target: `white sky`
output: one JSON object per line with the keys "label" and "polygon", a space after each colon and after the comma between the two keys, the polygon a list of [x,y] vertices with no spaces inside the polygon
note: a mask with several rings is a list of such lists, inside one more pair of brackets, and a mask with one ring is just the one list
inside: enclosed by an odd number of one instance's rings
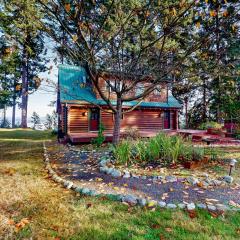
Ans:
{"label": "white sky", "polygon": [[[45,79],[42,83],[40,88],[35,92],[34,93],[29,95],[28,110],[28,120],[30,119],[33,112],[36,111],[39,115],[41,118],[45,117],[48,112],[50,115],[55,108],[55,106],[50,106],[48,105],[52,102],[50,101],[56,101],[57,95],[55,91],[54,90],[52,82],[57,82],[57,72],[58,70],[56,65],[51,62],[48,64],[53,66],[53,68],[50,73],[46,72],[41,74],[40,77]],[[21,115],[21,111],[17,105],[16,111],[16,115],[17,123],[20,119]],[[12,108],[8,108],[7,111],[7,117],[9,121],[11,120],[12,112]],[[47,78],[51,82],[49,83],[46,82]]]}

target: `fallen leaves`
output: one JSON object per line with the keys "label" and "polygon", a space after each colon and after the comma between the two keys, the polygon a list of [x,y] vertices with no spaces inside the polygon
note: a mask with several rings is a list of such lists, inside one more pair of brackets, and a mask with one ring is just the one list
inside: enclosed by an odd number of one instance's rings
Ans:
{"label": "fallen leaves", "polygon": [[12,168],[8,168],[4,170],[4,174],[6,174],[10,176],[12,176],[16,173],[16,169]]}
{"label": "fallen leaves", "polygon": [[197,217],[197,212],[194,210],[189,210],[187,211],[190,218],[192,219]]}
{"label": "fallen leaves", "polygon": [[22,229],[31,222],[30,221],[28,218],[22,218],[20,222],[16,223],[15,222],[13,219],[9,219],[8,222],[9,225],[14,225],[15,227],[15,231],[18,232]]}

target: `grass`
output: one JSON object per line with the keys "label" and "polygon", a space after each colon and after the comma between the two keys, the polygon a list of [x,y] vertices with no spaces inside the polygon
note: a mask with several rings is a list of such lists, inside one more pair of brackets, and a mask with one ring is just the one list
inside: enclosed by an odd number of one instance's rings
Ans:
{"label": "grass", "polygon": [[[112,201],[103,198],[99,199],[91,197],[85,197],[74,194],[71,190],[66,190],[51,181],[43,169],[42,152],[42,140],[48,139],[50,135],[48,132],[17,130],[10,131],[0,130],[0,191],[0,239],[48,239],[67,239],[76,240],[81,239],[114,240],[135,239],[133,240],[186,239],[240,239],[240,213],[228,213],[222,217],[214,218],[205,211],[199,211],[196,218],[191,219],[186,212],[178,210],[174,211],[157,209],[156,211],[152,211],[138,207],[131,207]],[[18,227],[14,224],[21,222],[25,217],[28,221],[25,226]]]}

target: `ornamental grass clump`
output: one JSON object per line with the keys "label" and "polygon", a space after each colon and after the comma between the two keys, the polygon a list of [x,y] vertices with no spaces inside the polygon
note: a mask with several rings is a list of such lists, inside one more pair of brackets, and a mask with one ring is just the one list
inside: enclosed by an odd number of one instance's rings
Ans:
{"label": "ornamental grass clump", "polygon": [[119,164],[124,164],[128,165],[131,161],[132,149],[132,143],[130,141],[126,140],[122,141],[115,147],[115,148],[113,152],[116,159]]}
{"label": "ornamental grass clump", "polygon": [[204,156],[204,149],[200,148],[195,148],[187,142],[183,140],[183,138],[179,136],[169,136],[163,133],[159,133],[158,135],[154,137],[147,140],[145,139],[139,139],[134,141],[126,140],[121,141],[119,145],[115,149],[114,154],[116,159],[119,164],[127,164],[136,163],[145,164],[150,162],[159,163],[170,164],[174,164],[180,161],[184,161],[201,160]]}

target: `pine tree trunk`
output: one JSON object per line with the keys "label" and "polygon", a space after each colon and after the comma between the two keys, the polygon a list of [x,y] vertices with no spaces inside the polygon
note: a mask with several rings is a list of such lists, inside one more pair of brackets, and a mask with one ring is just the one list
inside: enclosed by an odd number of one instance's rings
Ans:
{"label": "pine tree trunk", "polygon": [[13,99],[12,114],[12,128],[15,128],[16,123],[15,125],[16,111],[16,80],[14,80],[14,92]]}
{"label": "pine tree trunk", "polygon": [[203,122],[206,122],[207,116],[207,110],[206,95],[206,79],[203,79]]}
{"label": "pine tree trunk", "polygon": [[122,115],[122,103],[120,98],[117,99],[116,113],[114,115],[114,123],[113,140],[113,144],[116,145],[119,143],[120,139],[120,131]]}
{"label": "pine tree trunk", "polygon": [[12,114],[12,128],[15,128],[16,124],[15,125],[16,111],[16,99],[13,99]]}
{"label": "pine tree trunk", "polygon": [[3,112],[3,125],[5,128],[6,124],[6,105],[4,105]]}
{"label": "pine tree trunk", "polygon": [[21,106],[22,112],[21,127],[23,128],[27,128],[27,115],[28,97],[28,82],[27,65],[27,55],[26,48],[24,45],[23,53],[22,70],[22,104]]}

